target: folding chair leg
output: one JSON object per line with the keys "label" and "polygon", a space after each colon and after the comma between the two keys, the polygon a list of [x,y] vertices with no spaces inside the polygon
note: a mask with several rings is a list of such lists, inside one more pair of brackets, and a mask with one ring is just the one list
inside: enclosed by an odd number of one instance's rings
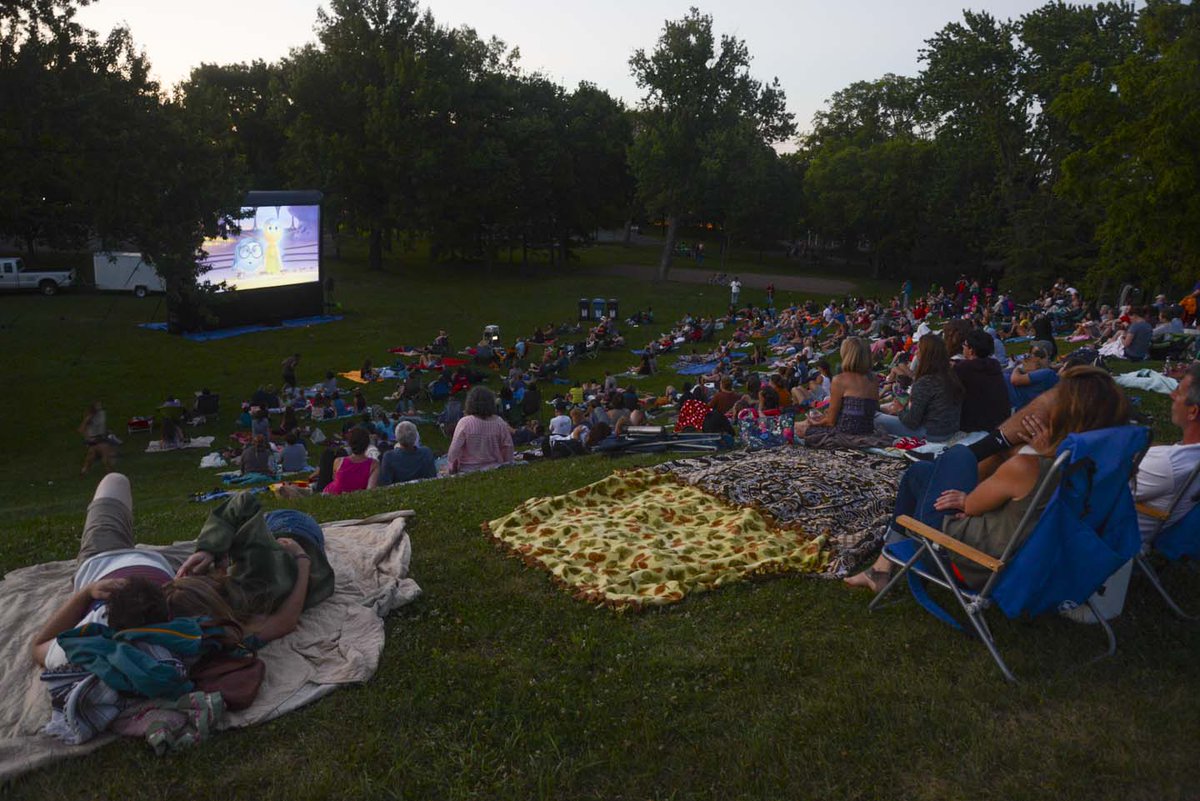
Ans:
{"label": "folding chair leg", "polygon": [[1179,617],[1186,620],[1195,620],[1200,619],[1195,615],[1188,614],[1176,603],[1166,590],[1156,572],[1143,555],[1135,556],[1135,561],[1152,585],[1158,592],[1173,612]]}
{"label": "folding chair leg", "polygon": [[1111,625],[1108,620],[1101,615],[1093,600],[1089,598],[1086,603],[1093,615],[1104,631],[1108,641],[1108,647],[1107,651],[1091,661],[1094,662],[1115,655],[1116,651],[1116,637]]}
{"label": "folding chair leg", "polygon": [[992,635],[983,617],[984,612],[981,608],[974,611],[968,611],[968,618],[975,628],[985,646],[1007,681],[1016,683],[1017,679],[1008,667],[999,652]]}
{"label": "folding chair leg", "polygon": [[989,628],[984,618],[984,606],[977,603],[968,603],[962,595],[955,578],[940,558],[934,561],[961,607],[966,613],[969,620],[1000,670],[1007,681],[1016,683],[1017,679],[1008,667],[999,652]]}

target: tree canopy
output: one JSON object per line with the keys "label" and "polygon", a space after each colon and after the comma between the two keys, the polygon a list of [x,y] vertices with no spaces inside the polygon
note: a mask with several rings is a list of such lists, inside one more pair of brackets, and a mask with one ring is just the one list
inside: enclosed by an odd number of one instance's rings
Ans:
{"label": "tree canopy", "polygon": [[969,10],[932,33],[921,50],[919,74],[857,81],[834,93],[789,154],[778,149],[797,132],[779,81],[755,78],[746,42],[714,31],[714,19],[695,8],[663,25],[653,49],[634,51],[628,65],[643,94],[634,110],[590,82],[571,89],[520,67],[518,50],[466,27],[446,28],[414,0],[332,0],[319,14],[315,38],[274,63],[200,64],[180,85],[165,90],[150,79],[150,65],[125,27],[103,35],[80,26],[75,14],[89,0],[12,0],[0,9],[0,236],[20,242],[32,254],[40,248],[81,249],[93,242],[139,248],[160,267],[173,294],[196,292],[203,236],[235,211],[246,188],[315,188],[324,191],[327,235],[366,237],[369,266],[381,270],[386,250],[426,239],[434,259],[495,261],[503,248],[542,251],[563,262],[596,231],[642,217],[667,224],[658,275],[667,276],[681,231],[701,225],[723,243],[768,247],[803,236],[867,257],[876,276],[968,270],[999,272],[1010,287],[1030,286],[1060,275],[1099,284],[1139,278],[1165,290],[1191,283],[1200,269],[1200,118],[1200,11],[1180,0],[1075,5],[1054,1],[1013,20]]}

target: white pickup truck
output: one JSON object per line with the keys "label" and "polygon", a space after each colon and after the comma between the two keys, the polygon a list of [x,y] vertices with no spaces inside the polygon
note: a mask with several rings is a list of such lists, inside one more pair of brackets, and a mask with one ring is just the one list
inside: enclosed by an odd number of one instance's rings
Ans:
{"label": "white pickup truck", "polygon": [[23,289],[36,290],[47,296],[55,294],[62,288],[71,286],[75,280],[75,270],[45,271],[27,270],[20,258],[10,257],[0,257],[0,290],[14,290]]}

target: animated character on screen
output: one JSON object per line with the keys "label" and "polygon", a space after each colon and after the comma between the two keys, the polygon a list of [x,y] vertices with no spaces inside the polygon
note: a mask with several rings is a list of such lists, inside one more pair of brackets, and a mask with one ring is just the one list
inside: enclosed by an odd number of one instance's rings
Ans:
{"label": "animated character on screen", "polygon": [[262,232],[262,237],[266,244],[264,266],[264,273],[268,275],[276,275],[282,273],[282,256],[281,241],[284,235],[284,231],[277,218],[271,218],[265,225]]}
{"label": "animated character on screen", "polygon": [[237,243],[235,250],[235,258],[232,268],[238,278],[258,273],[264,267],[264,250],[262,244],[256,239],[252,237],[243,237]]}

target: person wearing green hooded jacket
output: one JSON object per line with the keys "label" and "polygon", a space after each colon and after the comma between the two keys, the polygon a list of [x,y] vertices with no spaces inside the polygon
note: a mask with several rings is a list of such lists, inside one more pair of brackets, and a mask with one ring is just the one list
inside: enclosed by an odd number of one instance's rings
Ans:
{"label": "person wearing green hooded jacket", "polygon": [[232,618],[242,627],[249,647],[258,647],[295,629],[301,613],[329,597],[334,592],[335,574],[326,556],[323,530],[311,516],[294,510],[280,510],[264,513],[255,495],[239,492],[214,509],[201,529],[194,552],[177,571],[175,580],[164,587],[172,616],[210,616],[219,620]]}

